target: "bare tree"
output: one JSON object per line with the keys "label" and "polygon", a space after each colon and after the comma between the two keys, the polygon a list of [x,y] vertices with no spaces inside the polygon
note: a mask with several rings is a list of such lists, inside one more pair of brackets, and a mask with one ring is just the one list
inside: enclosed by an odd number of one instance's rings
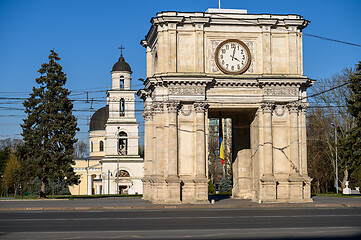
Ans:
{"label": "bare tree", "polygon": [[[331,77],[318,80],[310,90],[310,108],[308,112],[308,125],[307,129],[308,139],[308,154],[309,174],[314,180],[313,184],[314,192],[318,193],[333,190],[336,185],[335,181],[336,161],[336,152],[335,133],[339,139],[345,135],[352,125],[352,116],[347,112],[346,103],[346,97],[350,95],[347,86],[349,77],[354,73],[354,69],[350,68],[346,68],[340,73],[332,75]],[[343,173],[341,172],[339,179],[342,179]],[[331,182],[335,182],[333,187]]]}
{"label": "bare tree", "polygon": [[89,155],[89,148],[87,142],[86,142],[83,140],[78,140],[74,145],[74,150],[73,157],[76,158],[87,158]]}

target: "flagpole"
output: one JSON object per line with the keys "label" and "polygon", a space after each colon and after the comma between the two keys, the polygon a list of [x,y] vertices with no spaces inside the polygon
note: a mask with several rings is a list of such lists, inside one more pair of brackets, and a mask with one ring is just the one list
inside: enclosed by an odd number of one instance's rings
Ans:
{"label": "flagpole", "polygon": [[221,0],[219,0],[219,9],[221,9]]}

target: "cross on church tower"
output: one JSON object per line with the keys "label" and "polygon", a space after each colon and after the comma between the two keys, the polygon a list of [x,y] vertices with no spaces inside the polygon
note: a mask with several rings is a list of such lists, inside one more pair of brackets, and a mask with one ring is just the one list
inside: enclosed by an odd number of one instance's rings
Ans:
{"label": "cross on church tower", "polygon": [[125,49],[122,45],[120,45],[122,46],[117,48],[121,50],[121,57],[122,55],[122,50]]}

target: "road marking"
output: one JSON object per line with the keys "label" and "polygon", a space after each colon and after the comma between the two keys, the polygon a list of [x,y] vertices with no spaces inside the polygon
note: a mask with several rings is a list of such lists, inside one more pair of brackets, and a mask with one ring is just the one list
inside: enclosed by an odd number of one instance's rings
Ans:
{"label": "road marking", "polygon": [[202,217],[191,217],[193,216],[187,217],[113,217],[101,218],[97,217],[91,218],[34,218],[28,219],[22,218],[4,219],[0,219],[0,222],[17,221],[67,221],[72,220],[76,221],[93,220],[146,220],[160,220],[183,219],[233,219],[238,218],[238,219],[261,218],[304,218],[302,217],[308,218],[313,217],[311,218],[318,217],[361,217],[361,214],[335,214],[331,215],[284,215],[262,216],[218,216],[212,217],[208,216]]}

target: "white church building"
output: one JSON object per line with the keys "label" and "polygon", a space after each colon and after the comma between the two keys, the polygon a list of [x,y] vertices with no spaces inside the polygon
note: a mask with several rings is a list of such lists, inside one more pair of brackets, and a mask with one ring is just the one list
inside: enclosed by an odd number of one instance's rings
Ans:
{"label": "white church building", "polygon": [[97,110],[92,116],[90,120],[89,135],[89,159],[81,159],[75,160],[74,170],[81,176],[81,182],[79,185],[70,187],[70,192],[75,195],[110,194],[143,194],[143,188],[142,182],[143,174],[143,160],[138,153],[138,124],[135,117],[135,96],[136,90],[131,90],[131,68],[121,53],[119,61],[115,63],[111,71],[112,79],[112,87],[107,92],[107,102],[106,106]]}

